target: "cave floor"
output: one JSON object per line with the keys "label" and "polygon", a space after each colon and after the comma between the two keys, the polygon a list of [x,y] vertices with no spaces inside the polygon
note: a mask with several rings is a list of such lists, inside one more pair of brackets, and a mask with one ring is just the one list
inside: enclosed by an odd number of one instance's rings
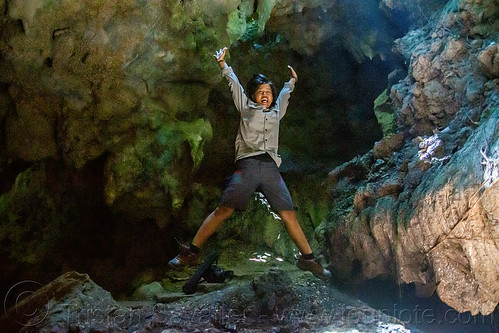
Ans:
{"label": "cave floor", "polygon": [[197,269],[167,270],[161,283],[163,291],[154,295],[148,300],[128,300],[119,302],[122,307],[139,310],[142,320],[138,332],[207,332],[409,332],[400,321],[370,307],[364,303],[337,290],[330,283],[319,280],[310,273],[301,271],[293,264],[280,258],[267,249],[233,242],[218,247],[220,256],[217,264],[225,270],[234,272],[233,279],[223,283],[199,283],[196,293],[186,296],[182,291],[182,286]]}
{"label": "cave floor", "polygon": [[382,333],[395,332],[406,333],[410,332],[401,321],[369,306],[365,303],[341,292],[333,286],[333,282],[325,282],[315,277],[310,273],[299,270],[294,264],[280,258],[267,249],[231,240],[213,244],[203,252],[210,253],[215,247],[220,254],[217,264],[226,271],[233,271],[232,279],[221,283],[199,283],[194,293],[185,294],[182,287],[196,271],[196,267],[177,270],[163,270],[160,275],[150,275],[148,279],[143,279],[134,293],[127,297],[116,297],[92,281],[88,275],[75,272],[68,272],[19,302],[0,318],[0,328],[10,327],[5,331],[36,332],[121,332],[135,333],[156,332],[160,333],[177,332],[277,332],[281,333],[310,332],[330,333],[335,332],[373,332]]}

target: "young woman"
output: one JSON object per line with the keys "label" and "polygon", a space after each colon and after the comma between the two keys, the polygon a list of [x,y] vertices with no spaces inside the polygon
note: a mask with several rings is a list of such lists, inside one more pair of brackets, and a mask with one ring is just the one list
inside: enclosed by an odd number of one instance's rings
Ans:
{"label": "young woman", "polygon": [[279,122],[286,113],[290,95],[298,78],[296,73],[292,67],[288,66],[291,72],[291,79],[285,83],[283,88],[277,97],[274,84],[262,74],[255,75],[248,83],[246,93],[232,69],[226,64],[225,59],[227,48],[222,48],[214,55],[222,70],[222,74],[228,81],[235,105],[240,114],[240,123],[235,143],[235,170],[229,183],[224,191],[219,205],[203,222],[193,239],[191,245],[182,245],[179,254],[168,263],[170,267],[197,265],[200,249],[210,236],[216,231],[223,221],[230,217],[237,210],[245,210],[252,194],[256,191],[262,192],[272,208],[283,220],[287,231],[301,253],[296,265],[301,269],[312,272],[315,276],[325,280],[330,279],[331,273],[322,267],[317,261],[298,221],[294,209],[289,191],[280,174],[278,169],[281,163],[278,151]]}

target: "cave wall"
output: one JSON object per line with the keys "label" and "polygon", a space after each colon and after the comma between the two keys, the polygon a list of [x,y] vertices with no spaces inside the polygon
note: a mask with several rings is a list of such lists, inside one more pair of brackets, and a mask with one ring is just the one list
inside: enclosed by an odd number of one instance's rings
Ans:
{"label": "cave wall", "polygon": [[[0,0],[0,189],[0,256],[6,283],[19,281],[19,277],[45,277],[47,282],[68,268],[88,272],[107,290],[123,288],[132,274],[166,262],[177,250],[176,238],[188,241],[206,213],[216,206],[225,177],[231,171],[234,138],[238,120],[226,85],[212,56],[219,47],[229,46],[228,60],[244,83],[256,72],[266,73],[280,86],[289,76],[288,64],[294,65],[300,77],[281,135],[282,170],[292,191],[303,226],[310,238],[327,211],[323,193],[316,190],[329,168],[370,149],[371,143],[381,137],[381,131],[371,109],[372,100],[386,87],[388,73],[395,68],[404,68],[401,58],[391,52],[391,40],[403,35],[409,23],[422,22],[426,4],[415,13],[413,5],[401,2],[327,1],[309,0],[139,1]],[[221,236],[234,236],[268,245],[289,253],[289,242],[276,244],[275,238],[281,230],[267,221],[267,208],[256,198],[246,215],[236,217]],[[264,236],[254,234],[255,219]]]}
{"label": "cave wall", "polygon": [[[216,205],[225,176],[230,173],[237,116],[212,54],[220,47],[229,45],[228,59],[243,83],[256,72],[266,73],[279,84],[290,77],[286,65],[293,64],[300,78],[281,132],[282,171],[292,191],[298,213],[309,237],[318,225],[319,247],[327,244],[330,265],[342,276],[362,279],[385,276],[402,283],[415,283],[420,295],[437,293],[443,301],[461,312],[490,314],[499,301],[497,225],[498,93],[498,7],[494,0],[408,1],[233,0],[225,1],[133,1],[5,0],[0,2],[0,192],[0,259],[7,282],[46,273],[49,281],[67,268],[90,272],[105,289],[124,289],[133,273],[165,262],[177,249],[173,236],[190,237],[204,215]],[[291,257],[289,243],[275,242],[280,230],[257,197],[249,210],[221,232],[221,237],[238,237],[267,245]],[[329,174],[330,211],[319,190],[323,173],[348,160]]]}
{"label": "cave wall", "polygon": [[329,246],[330,260],[341,278],[371,279],[377,276],[392,279],[401,284],[415,284],[418,295],[427,297],[435,292],[444,302],[461,312],[488,314],[493,312],[499,301],[499,249],[498,245],[499,219],[497,208],[499,196],[498,178],[499,136],[499,57],[497,42],[499,35],[499,8],[496,1],[463,1],[451,1],[423,26],[412,30],[394,43],[396,52],[402,54],[409,66],[407,76],[387,89],[375,102],[375,113],[383,127],[384,138],[375,143],[371,151],[336,168],[329,175],[330,193],[334,207],[320,229]]}

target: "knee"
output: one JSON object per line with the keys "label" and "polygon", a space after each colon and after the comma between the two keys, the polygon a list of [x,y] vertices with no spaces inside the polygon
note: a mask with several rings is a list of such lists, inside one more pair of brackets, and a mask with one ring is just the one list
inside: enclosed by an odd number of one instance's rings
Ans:
{"label": "knee", "polygon": [[282,210],[278,212],[280,217],[283,219],[288,218],[295,218],[296,216],[296,214],[294,210]]}
{"label": "knee", "polygon": [[224,206],[220,206],[216,208],[214,212],[214,215],[220,218],[226,219],[230,217],[233,214],[234,210],[235,209],[228,207]]}
{"label": "knee", "polygon": [[296,220],[296,214],[294,210],[291,210],[287,211],[279,211],[278,213],[282,220],[287,223],[288,222],[292,222]]}

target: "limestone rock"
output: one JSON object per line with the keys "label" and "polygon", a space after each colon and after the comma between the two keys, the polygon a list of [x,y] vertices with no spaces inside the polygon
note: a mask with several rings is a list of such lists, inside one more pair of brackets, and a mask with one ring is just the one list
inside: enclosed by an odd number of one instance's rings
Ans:
{"label": "limestone rock", "polygon": [[32,96],[27,99],[25,94],[22,99],[16,104],[16,115],[8,117],[5,125],[6,129],[5,134],[8,139],[7,144],[7,149],[15,156],[23,160],[33,162],[48,158],[57,158],[57,141],[54,130],[56,115],[53,109],[50,101],[41,96]]}
{"label": "limestone rock", "polygon": [[438,69],[433,66],[433,55],[429,54],[423,54],[418,56],[413,65],[413,75],[415,80],[419,82],[426,83],[439,76],[440,73]]}
{"label": "limestone rock", "polygon": [[373,156],[375,159],[379,159],[388,158],[395,151],[401,149],[404,144],[404,133],[399,133],[390,135],[375,143],[373,150]]}
{"label": "limestone rock", "polygon": [[[374,145],[372,162],[366,165],[365,178],[356,179],[359,186],[348,207],[344,199],[322,228],[332,227],[329,237],[330,259],[333,266],[346,276],[358,270],[358,280],[388,275],[400,283],[415,283],[418,293],[428,295],[435,291],[443,301],[460,312],[491,314],[499,302],[499,267],[490,263],[499,262],[497,240],[499,219],[497,206],[499,141],[499,95],[496,88],[496,44],[487,41],[488,36],[497,36],[498,30],[493,28],[479,34],[474,27],[482,22],[486,10],[497,10],[497,5],[489,1],[482,2],[462,1],[448,4],[442,16],[426,28],[412,31],[396,42],[396,48],[411,64],[408,77],[391,87],[390,96],[400,139],[391,142],[384,139]],[[336,203],[334,195],[349,192],[348,183],[337,170],[333,173],[336,186],[332,201]],[[465,42],[468,34],[484,39],[470,46]],[[385,2],[387,6],[396,6],[396,2]],[[353,165],[352,160],[344,165]],[[385,158],[379,165],[379,158]]]}
{"label": "limestone rock", "polygon": [[360,187],[356,192],[353,201],[353,208],[358,211],[361,211],[366,208],[370,206],[374,202],[375,196],[375,189],[374,191],[373,186],[372,182],[370,187],[368,183],[368,185],[364,187]]}
{"label": "limestone rock", "polygon": [[479,60],[487,76],[491,78],[499,78],[499,48],[497,43],[492,43],[484,49],[478,56],[478,60]]}
{"label": "limestone rock", "polygon": [[[97,161],[102,164],[105,203],[117,213],[139,219],[152,218],[161,227],[166,226],[181,209],[189,209],[186,201],[191,194],[191,179],[204,160],[205,143],[215,140],[214,146],[227,147],[212,153],[212,160],[228,161],[230,166],[233,138],[224,131],[234,130],[233,124],[221,110],[230,110],[230,95],[221,93],[219,69],[213,59],[213,52],[224,45],[233,46],[228,55],[231,64],[240,64],[242,78],[246,71],[276,71],[275,58],[281,63],[286,75],[288,62],[303,55],[315,55],[327,40],[348,48],[359,64],[376,55],[388,53],[388,44],[380,41],[393,34],[389,26],[380,25],[371,30],[368,39],[354,21],[342,18],[378,12],[376,3],[370,4],[368,8],[361,2],[343,8],[334,2],[322,0],[288,1],[222,1],[212,2],[205,0],[167,2],[158,0],[142,2],[126,1],[116,3],[97,1],[9,1],[1,1],[0,90],[8,103],[1,102],[0,119],[3,135],[0,148],[8,155],[5,160],[41,163],[47,160],[56,160],[67,170],[79,171]],[[210,134],[214,122],[221,134],[215,138]],[[318,96],[331,94],[325,89],[312,89]],[[313,70],[325,77],[330,75],[318,67]],[[342,20],[350,22],[348,28],[337,23]],[[329,66],[330,60],[327,54],[323,66]],[[352,34],[350,28],[358,29],[359,35]],[[323,112],[330,115],[329,106]]]}
{"label": "limestone rock", "polygon": [[385,180],[383,181],[377,189],[376,193],[378,197],[391,196],[398,196],[399,193],[402,192],[404,186],[403,185],[403,181],[404,179],[403,174],[396,173],[398,174],[391,175]]}
{"label": "limestone rock", "polygon": [[162,286],[159,282],[156,281],[151,283],[142,285],[135,291],[133,296],[131,297],[135,300],[154,300],[156,296],[161,294],[165,292],[164,288]]}
{"label": "limestone rock", "polygon": [[[391,185],[391,180],[381,181],[358,190],[353,201],[354,211],[345,217],[342,228],[333,229],[330,239],[333,257],[337,250],[344,254],[352,264],[357,261],[361,262],[363,278],[371,278],[378,275],[393,274],[399,281],[424,285],[431,290],[437,285],[436,291],[442,300],[459,311],[490,314],[498,303],[499,273],[497,266],[488,264],[499,260],[497,245],[498,220],[497,211],[497,166],[498,138],[497,115],[484,122],[482,126],[453,157],[448,163],[422,168],[410,165],[408,174]],[[484,142],[489,142],[487,153],[480,154]],[[339,264],[337,258],[333,260],[334,267],[344,267],[345,263]],[[347,243],[339,242],[340,237],[348,237]],[[398,198],[389,195],[399,193],[403,189],[403,193]],[[483,169],[482,162],[489,166]],[[347,248],[337,248],[341,244]]]}
{"label": "limestone rock", "polygon": [[434,159],[441,158],[443,154],[444,150],[444,144],[442,140],[438,138],[436,134],[432,136],[424,139],[419,138],[421,141],[418,146],[419,149],[418,156],[420,160],[425,162],[432,163]]}
{"label": "limestone rock", "polygon": [[368,170],[366,163],[359,158],[357,158],[341,165],[337,167],[329,173],[328,178],[329,185],[333,187],[336,186],[341,179],[347,179],[348,182],[355,183],[362,179],[366,177]]}
{"label": "limestone rock", "polygon": [[389,93],[386,89],[374,102],[374,112],[376,116],[378,123],[382,126],[383,135],[386,136],[393,133],[395,129],[394,114],[393,106],[389,98]]}
{"label": "limestone rock", "polygon": [[[276,69],[298,60],[311,71],[300,72],[314,101],[326,105],[311,127],[321,125],[326,137],[330,131],[328,121],[337,121],[328,102],[342,94],[346,107],[355,102],[347,88],[355,83],[347,74],[332,75],[332,69],[350,73],[353,66],[361,72],[364,64],[389,60],[395,14],[400,14],[418,28],[398,39],[393,47],[410,68],[406,78],[395,83],[382,98],[388,116],[385,137],[370,153],[332,171],[328,177],[333,193],[342,194],[340,211],[330,214],[339,220],[326,227],[331,253],[345,253],[335,265],[348,273],[360,262],[366,276],[391,275],[398,281],[438,287],[440,297],[457,309],[488,313],[497,301],[496,271],[482,267],[489,258],[497,261],[491,239],[497,239],[495,197],[496,153],[490,120],[497,107],[497,39],[497,1],[451,1],[439,15],[431,16],[432,8],[445,5],[430,2],[394,0],[349,2],[317,0],[214,1],[73,1],[9,0],[0,2],[0,80],[1,170],[12,161],[16,172],[10,181],[14,185],[1,194],[2,238],[16,243],[8,251],[14,260],[33,263],[41,256],[52,259],[46,246],[56,233],[46,234],[44,227],[62,233],[82,206],[94,213],[97,199],[116,220],[152,222],[163,230],[177,222],[175,231],[188,232],[182,218],[194,216],[191,209],[203,210],[213,204],[217,191],[194,184],[192,179],[205,159],[204,147],[212,138],[212,127],[220,130],[211,148],[212,170],[230,159],[232,139],[225,134],[238,122],[225,111],[231,96],[221,94],[219,70],[211,55],[217,47],[232,46],[228,58],[248,71],[269,70],[280,79],[286,75]],[[410,141],[418,136],[427,137],[444,128],[453,128],[442,140],[442,156],[450,158],[429,163],[419,159],[417,146]],[[289,132],[293,142],[305,142],[308,161],[319,155],[311,142],[301,139],[303,124],[300,117]],[[284,250],[288,243],[273,243],[279,228],[270,228],[253,237]],[[477,190],[483,201],[470,209],[464,223],[457,225],[456,216],[465,217],[464,206]],[[454,239],[450,236],[468,223],[473,239]],[[330,63],[330,50],[349,53],[341,62]],[[362,76],[376,81],[363,82],[370,92],[379,78],[371,74]],[[457,177],[469,187],[456,189],[450,180]],[[76,208],[72,201],[82,195],[96,201],[77,199],[85,203]],[[73,191],[85,182],[96,191]],[[478,128],[489,133],[481,138],[469,134]],[[474,163],[469,173],[460,172],[460,167]],[[312,58],[319,54],[322,60],[309,67]],[[340,87],[333,93],[317,86]],[[319,137],[320,143],[329,149],[330,142]],[[119,238],[122,230],[110,228],[112,233]],[[268,298],[264,303],[271,305],[279,300]],[[481,156],[484,141],[490,143]],[[489,188],[478,189],[484,180]],[[452,287],[463,288],[462,296]],[[485,238],[482,246],[474,239]],[[456,263],[446,264],[448,258],[455,259]],[[107,214],[95,223],[106,221]]]}
{"label": "limestone rock", "polygon": [[452,39],[450,39],[447,44],[441,55],[441,59],[444,61],[452,61],[456,62],[464,58],[467,52],[466,46],[464,41],[460,40]]}
{"label": "limestone rock", "polygon": [[[78,323],[91,317],[97,318],[94,313],[98,312],[102,319],[119,307],[109,293],[94,283],[88,275],[75,272],[68,272],[37,290],[10,289],[17,295],[7,295],[13,297],[15,302],[0,321],[2,328],[8,331],[18,331],[21,326],[42,330],[55,331],[59,326],[78,329]],[[107,332],[113,329],[111,322],[96,320],[97,326],[93,327]],[[23,289],[22,282],[16,286]],[[34,281],[25,281],[24,284]],[[24,295],[30,295],[23,299]]]}

